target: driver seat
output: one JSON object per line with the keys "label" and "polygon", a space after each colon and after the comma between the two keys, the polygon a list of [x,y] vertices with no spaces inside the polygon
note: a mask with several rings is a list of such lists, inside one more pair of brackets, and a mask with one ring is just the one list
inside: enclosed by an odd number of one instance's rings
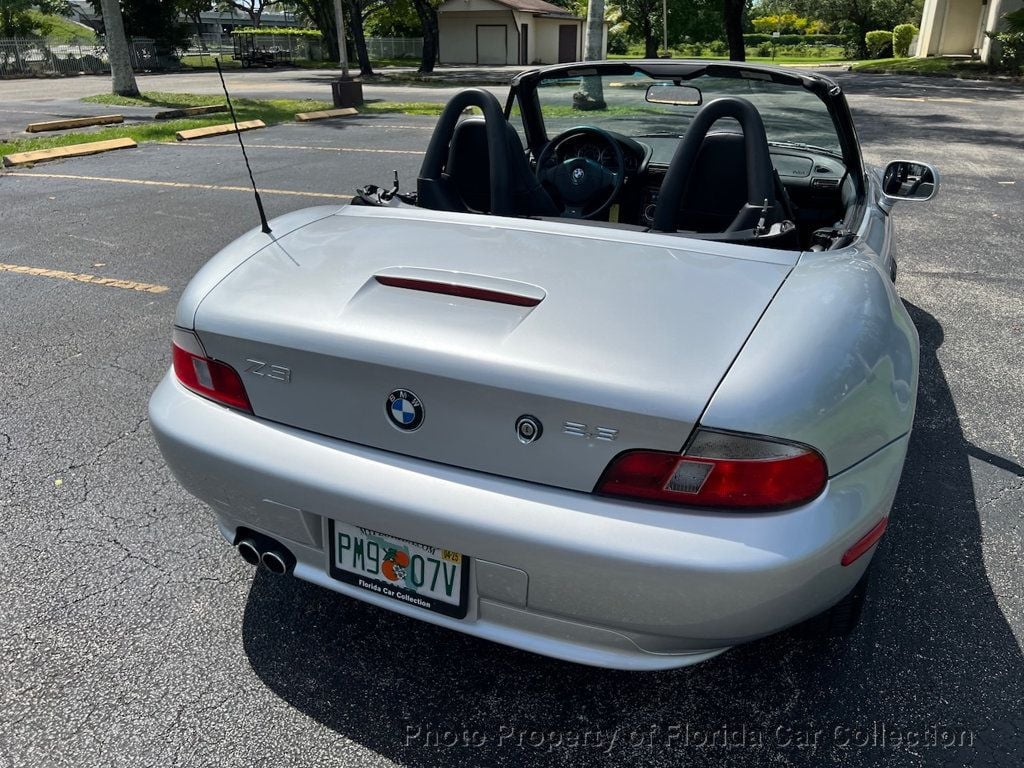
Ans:
{"label": "driver seat", "polygon": [[[428,209],[456,212],[474,212],[505,216],[555,216],[559,210],[533,173],[518,135],[507,119],[496,97],[488,91],[474,88],[461,91],[451,98],[442,113],[430,140],[417,181],[418,205]],[[477,107],[483,112],[484,118],[463,118],[462,113],[468,107]]]}

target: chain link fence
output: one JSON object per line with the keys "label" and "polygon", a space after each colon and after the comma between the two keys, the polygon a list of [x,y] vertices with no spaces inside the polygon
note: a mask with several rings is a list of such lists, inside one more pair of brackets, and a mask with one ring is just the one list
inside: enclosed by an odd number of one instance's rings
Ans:
{"label": "chain link fence", "polygon": [[[43,77],[110,73],[109,59],[103,39],[68,41],[57,41],[28,38],[0,38],[0,78]],[[153,39],[135,38],[129,43],[129,54],[133,69],[137,71],[152,71],[177,67],[177,57],[159,56]]]}
{"label": "chain link fence", "polygon": [[[28,38],[0,38],[0,78],[46,77],[110,73],[109,60],[104,42],[101,36],[95,40],[62,41]],[[189,57],[188,65],[212,66],[214,55],[230,59],[233,53],[232,35],[206,34],[193,36],[187,48],[172,56],[160,55],[152,39],[135,38],[130,42],[129,51],[133,69],[137,71],[160,71],[180,68],[182,55]],[[277,55],[278,59],[289,61],[302,60],[322,61],[327,57],[327,46],[318,38],[306,36],[280,35],[259,35],[258,46]],[[422,38],[387,38],[371,37],[366,40],[370,59],[403,59],[418,60],[422,54]]]}
{"label": "chain link fence", "polygon": [[396,38],[366,37],[368,55],[372,60],[389,59],[420,59],[422,55],[423,38]]}

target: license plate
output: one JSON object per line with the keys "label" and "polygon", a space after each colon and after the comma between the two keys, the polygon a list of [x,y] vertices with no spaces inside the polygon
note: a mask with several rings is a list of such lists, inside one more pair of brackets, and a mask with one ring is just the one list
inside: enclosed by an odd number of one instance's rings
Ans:
{"label": "license plate", "polygon": [[468,603],[469,557],[459,553],[336,521],[330,521],[330,573],[333,578],[395,600],[460,619],[465,617]]}

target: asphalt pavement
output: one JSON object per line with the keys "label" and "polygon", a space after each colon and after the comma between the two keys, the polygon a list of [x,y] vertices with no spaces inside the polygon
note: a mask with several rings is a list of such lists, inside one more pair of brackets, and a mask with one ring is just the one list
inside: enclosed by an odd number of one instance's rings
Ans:
{"label": "asphalt pavement", "polygon": [[[161,460],[146,419],[146,400],[168,366],[174,304],[192,274],[220,247],[258,223],[235,139],[163,144],[0,173],[0,627],[0,766],[447,766],[451,765],[1018,766],[1024,763],[1024,580],[1021,511],[1024,504],[1024,371],[1020,351],[1024,334],[1024,89],[1004,84],[843,75],[867,158],[871,163],[903,158],[934,162],[943,172],[941,195],[930,204],[897,206],[898,286],[922,337],[922,365],[917,420],[889,531],[878,550],[864,623],[847,643],[814,643],[789,632],[738,648],[692,669],[643,674],[603,671],[549,660],[407,620],[292,579],[254,572],[218,537],[211,512],[179,488]],[[389,182],[393,168],[412,186],[434,118],[392,115],[273,127],[244,136],[269,215],[312,205],[343,204],[359,184]],[[306,95],[319,86],[272,75],[245,90]],[[430,87],[400,100],[444,99],[445,89]],[[36,86],[43,108],[58,107]],[[22,96],[0,106],[26,106]]]}

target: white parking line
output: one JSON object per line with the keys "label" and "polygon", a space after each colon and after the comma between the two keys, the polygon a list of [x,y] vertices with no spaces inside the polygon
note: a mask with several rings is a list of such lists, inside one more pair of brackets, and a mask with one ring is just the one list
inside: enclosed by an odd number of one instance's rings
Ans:
{"label": "white parking line", "polygon": [[[252,187],[150,180],[64,174],[25,172],[7,172],[4,176],[44,179],[61,179],[162,187],[185,189],[195,189],[217,191],[228,191],[252,194]],[[346,200],[352,199],[352,195],[335,193],[300,191],[259,187],[260,194],[308,197],[323,199]]]}
{"label": "white parking line", "polygon": [[[338,147],[303,145],[273,144],[246,142],[246,149],[253,149],[260,148],[267,149],[341,152],[364,153],[391,154],[424,155],[424,151],[418,150],[384,149],[372,148]],[[174,142],[164,142],[168,145],[198,147],[213,147],[217,148],[238,147],[237,142],[228,143],[220,142],[198,142],[185,145]]]}

